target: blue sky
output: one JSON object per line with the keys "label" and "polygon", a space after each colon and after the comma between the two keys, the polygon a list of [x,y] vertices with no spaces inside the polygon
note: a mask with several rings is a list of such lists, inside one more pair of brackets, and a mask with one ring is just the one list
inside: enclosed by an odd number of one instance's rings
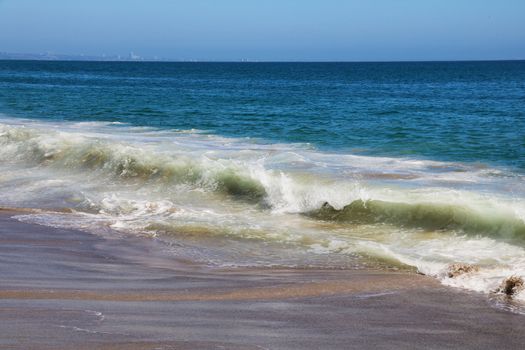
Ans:
{"label": "blue sky", "polygon": [[519,0],[323,0],[68,0],[0,0],[0,51],[27,53],[49,52],[71,54],[102,55],[125,55],[132,51],[143,56],[176,59],[227,60],[249,59],[258,60],[445,60],[468,59],[525,59],[525,0]]}

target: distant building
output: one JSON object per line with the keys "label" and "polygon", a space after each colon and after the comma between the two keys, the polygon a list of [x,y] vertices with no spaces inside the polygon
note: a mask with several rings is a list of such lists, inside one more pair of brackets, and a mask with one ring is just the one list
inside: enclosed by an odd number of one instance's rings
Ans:
{"label": "distant building", "polygon": [[136,55],[132,52],[130,52],[129,56],[129,60],[141,60],[141,56],[137,55]]}

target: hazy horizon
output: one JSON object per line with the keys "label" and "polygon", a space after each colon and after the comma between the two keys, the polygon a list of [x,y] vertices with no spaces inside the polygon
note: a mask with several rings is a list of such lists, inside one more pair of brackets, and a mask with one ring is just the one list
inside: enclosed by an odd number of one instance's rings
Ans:
{"label": "hazy horizon", "polygon": [[219,3],[209,0],[187,1],[145,0],[81,1],[51,0],[44,2],[33,0],[0,0],[0,52],[23,54],[34,54],[50,53],[54,55],[111,57],[135,55],[151,60],[155,58],[172,61],[206,61],[329,62],[448,61],[481,60],[525,60],[525,21],[520,17],[525,11],[525,2],[510,0],[498,3],[487,1],[470,2],[465,0],[455,1],[450,0],[421,2],[416,0],[363,2],[330,0],[326,1],[267,1],[263,3],[252,1],[226,0]]}

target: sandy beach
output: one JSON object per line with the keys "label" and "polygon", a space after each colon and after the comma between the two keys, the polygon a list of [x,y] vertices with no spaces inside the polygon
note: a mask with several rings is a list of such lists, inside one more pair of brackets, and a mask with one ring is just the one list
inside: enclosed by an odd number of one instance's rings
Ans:
{"label": "sandy beach", "polygon": [[0,215],[0,348],[5,349],[318,349],[329,348],[352,349],[405,349],[410,348],[519,349],[525,341],[525,318],[521,315],[498,309],[484,296],[443,287],[436,280],[416,274],[363,270],[221,269],[206,267],[179,260],[164,251],[161,244],[151,239],[129,237],[109,239],[83,232],[22,223],[10,218],[15,212],[3,211]]}

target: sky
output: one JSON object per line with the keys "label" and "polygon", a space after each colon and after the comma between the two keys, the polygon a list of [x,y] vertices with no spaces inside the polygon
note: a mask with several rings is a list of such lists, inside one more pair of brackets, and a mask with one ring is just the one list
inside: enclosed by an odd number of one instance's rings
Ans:
{"label": "sky", "polygon": [[144,57],[180,60],[237,60],[241,59],[275,61],[358,61],[525,59],[525,0],[269,0],[0,0],[0,51],[16,53],[44,53],[98,55],[127,55],[131,52]]}

